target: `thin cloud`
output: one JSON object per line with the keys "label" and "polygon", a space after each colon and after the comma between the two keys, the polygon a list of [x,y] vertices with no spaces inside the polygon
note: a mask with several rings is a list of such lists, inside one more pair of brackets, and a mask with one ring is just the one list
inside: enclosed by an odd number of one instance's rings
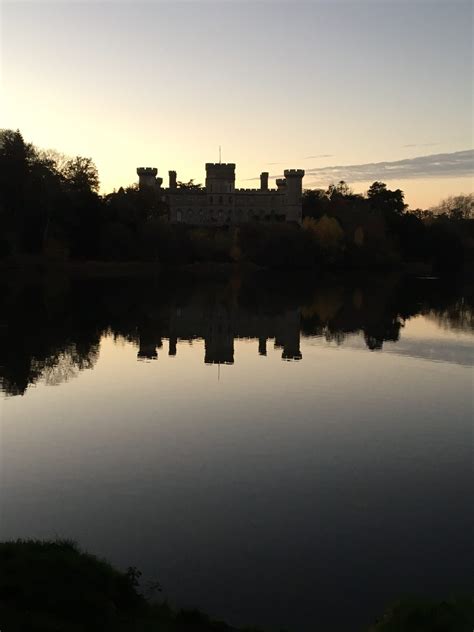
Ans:
{"label": "thin cloud", "polygon": [[309,156],[302,158],[305,160],[310,159],[325,158],[334,157],[334,155],[332,154],[321,154],[319,155]]}
{"label": "thin cloud", "polygon": [[343,180],[349,182],[360,182],[389,179],[409,179],[451,177],[461,177],[474,175],[474,149],[450,153],[436,154],[397,161],[360,164],[356,165],[343,165],[313,168],[306,170],[306,176],[311,179],[311,184],[318,185],[326,185],[331,182]]}
{"label": "thin cloud", "polygon": [[427,143],[423,143],[407,144],[403,145],[404,149],[405,148],[423,147],[436,146],[440,144],[441,143],[437,142],[431,142]]}

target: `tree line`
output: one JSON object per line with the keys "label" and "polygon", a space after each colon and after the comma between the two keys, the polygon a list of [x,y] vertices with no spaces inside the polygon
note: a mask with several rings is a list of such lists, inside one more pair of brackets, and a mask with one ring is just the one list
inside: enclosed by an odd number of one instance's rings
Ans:
{"label": "tree line", "polygon": [[[328,266],[349,267],[395,266],[408,262],[424,262],[440,269],[453,269],[473,260],[474,228],[474,195],[450,197],[434,209],[410,211],[405,204],[403,190],[390,190],[384,182],[373,182],[366,195],[355,194],[344,181],[330,185],[327,190],[317,189],[305,190],[303,196],[303,226],[254,222],[229,228],[192,227],[167,223],[168,209],[162,199],[152,190],[139,190],[136,184],[103,196],[99,194],[99,174],[92,159],[79,156],[69,158],[57,152],[42,150],[25,141],[20,131],[4,130],[0,132],[0,258],[34,256],[63,260],[142,261],[178,265],[200,262],[247,262],[273,268]],[[198,188],[202,186],[191,181],[178,184],[183,188]]]}
{"label": "tree line", "polygon": [[290,311],[301,315],[294,325],[306,336],[321,336],[342,345],[346,337],[358,333],[362,336],[368,349],[374,351],[381,349],[386,341],[397,341],[402,334],[403,321],[421,313],[451,329],[469,332],[474,329],[474,299],[472,286],[450,277],[429,283],[411,278],[401,278],[397,273],[378,275],[332,275],[316,280],[311,272],[286,275],[269,271],[249,272],[202,283],[191,272],[181,271],[179,275],[165,274],[108,278],[83,278],[55,272],[51,274],[24,274],[0,276],[2,311],[0,319],[0,391],[10,395],[24,394],[29,385],[43,381],[49,384],[58,384],[73,378],[80,372],[93,368],[99,356],[100,342],[103,336],[110,335],[135,344],[139,358],[142,344],[151,342],[159,348],[162,340],[170,339],[176,309],[187,315],[189,339],[202,336],[202,315],[218,311],[229,315],[229,333],[233,332],[232,317],[238,312],[249,315],[246,321],[258,323],[259,334],[272,339],[274,332],[269,315],[282,317]]}

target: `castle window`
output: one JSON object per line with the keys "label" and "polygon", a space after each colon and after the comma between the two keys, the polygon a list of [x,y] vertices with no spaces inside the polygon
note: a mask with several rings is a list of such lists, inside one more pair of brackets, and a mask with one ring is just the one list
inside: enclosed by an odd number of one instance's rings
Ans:
{"label": "castle window", "polygon": [[219,204],[222,204],[223,202],[223,200],[222,196],[219,196]]}
{"label": "castle window", "polygon": [[228,200],[230,204],[231,202],[232,204],[232,196],[229,196]]}

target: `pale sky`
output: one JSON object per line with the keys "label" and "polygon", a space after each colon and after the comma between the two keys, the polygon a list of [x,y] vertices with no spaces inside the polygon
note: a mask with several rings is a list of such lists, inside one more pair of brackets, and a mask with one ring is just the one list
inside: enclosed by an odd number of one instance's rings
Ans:
{"label": "pale sky", "polygon": [[[218,161],[220,144],[223,162],[235,162],[238,186],[253,187],[261,170],[277,176],[286,168],[303,168],[309,172],[303,186],[324,186],[343,178],[359,193],[377,178],[404,190],[410,207],[431,206],[444,196],[473,191],[473,153],[455,153],[473,149],[473,6],[471,2],[426,0],[301,2],[202,1],[186,2],[58,2],[2,2],[1,7],[1,78],[0,127],[20,129],[27,141],[68,154],[90,156],[98,165],[103,192],[137,181],[136,166],[156,166],[166,182],[168,169],[177,169],[178,179],[204,181],[204,163]],[[393,162],[409,159],[401,168]]]}

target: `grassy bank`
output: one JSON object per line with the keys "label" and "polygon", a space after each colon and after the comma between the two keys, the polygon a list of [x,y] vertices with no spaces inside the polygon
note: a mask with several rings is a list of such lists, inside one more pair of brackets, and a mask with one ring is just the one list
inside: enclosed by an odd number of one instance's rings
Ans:
{"label": "grassy bank", "polygon": [[0,542],[0,629],[4,632],[76,632],[112,630],[116,632],[126,631],[141,632],[149,631],[178,632],[238,632],[235,628],[213,620],[197,610],[174,610],[166,604],[151,604],[137,590],[137,574],[134,568],[124,573],[113,568],[109,563],[94,556],[80,551],[74,543],[67,541],[43,542],[35,541]]}
{"label": "grassy bank", "polygon": [[[37,541],[0,542],[0,629],[4,632],[84,632],[103,631],[126,632],[258,632],[256,628],[247,627],[239,630],[223,622],[216,621],[196,610],[175,610],[165,603],[151,603],[137,591],[137,569],[120,572],[105,561],[81,551],[74,543],[67,541],[42,542]],[[393,606],[370,628],[370,632],[471,632],[474,621],[474,598],[468,598],[439,602],[403,601]]]}

